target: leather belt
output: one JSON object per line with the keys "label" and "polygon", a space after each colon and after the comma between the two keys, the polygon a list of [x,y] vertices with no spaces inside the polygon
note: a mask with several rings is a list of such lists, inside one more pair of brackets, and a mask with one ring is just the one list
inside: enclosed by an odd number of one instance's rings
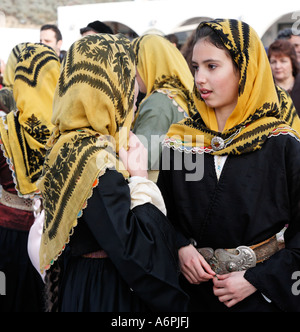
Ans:
{"label": "leather belt", "polygon": [[241,271],[246,270],[252,267],[255,267],[257,263],[261,263],[269,258],[279,250],[277,239],[275,234],[274,236],[265,241],[255,245],[249,247],[245,246],[240,246],[235,249],[220,249],[214,250],[211,248],[201,248],[197,249],[199,253],[203,256],[210,265],[213,271],[217,274],[225,274],[237,271]]}
{"label": "leather belt", "polygon": [[9,207],[25,211],[33,211],[33,200],[29,199],[22,198],[15,194],[10,193],[6,191],[2,188],[2,195],[0,198],[0,203],[8,207]]}

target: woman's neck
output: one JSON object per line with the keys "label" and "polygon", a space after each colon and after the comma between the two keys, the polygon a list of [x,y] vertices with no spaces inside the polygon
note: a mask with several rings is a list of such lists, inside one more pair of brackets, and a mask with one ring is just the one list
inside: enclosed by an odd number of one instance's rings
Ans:
{"label": "woman's neck", "polygon": [[276,84],[287,91],[292,90],[293,87],[295,82],[295,78],[292,76],[284,80],[276,80]]}
{"label": "woman's neck", "polygon": [[218,126],[218,130],[219,132],[223,132],[224,129],[227,121],[231,114],[232,114],[233,110],[231,109],[219,111],[216,109],[215,108],[215,113],[217,121]]}

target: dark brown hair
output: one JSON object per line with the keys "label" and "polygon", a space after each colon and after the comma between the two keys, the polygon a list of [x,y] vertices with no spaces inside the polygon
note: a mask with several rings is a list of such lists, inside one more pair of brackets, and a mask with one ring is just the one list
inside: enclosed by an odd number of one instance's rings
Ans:
{"label": "dark brown hair", "polygon": [[277,40],[271,44],[268,50],[268,57],[270,61],[271,56],[276,56],[274,57],[281,56],[286,56],[290,58],[292,63],[293,75],[295,77],[296,77],[300,70],[299,65],[297,59],[297,55],[294,47],[288,40],[281,39]]}
{"label": "dark brown hair", "polygon": [[57,41],[57,42],[62,40],[62,35],[59,29],[56,25],[50,24],[47,24],[43,25],[40,29],[40,31],[51,30],[55,33],[55,37]]}

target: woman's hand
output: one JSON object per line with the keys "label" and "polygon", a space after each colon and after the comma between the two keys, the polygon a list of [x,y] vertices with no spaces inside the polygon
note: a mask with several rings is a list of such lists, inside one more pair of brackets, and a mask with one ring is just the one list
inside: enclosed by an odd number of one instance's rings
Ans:
{"label": "woman's hand", "polygon": [[211,268],[204,258],[196,249],[193,245],[188,245],[190,246],[182,247],[179,251],[179,259],[180,263],[181,271],[187,280],[192,284],[199,284],[207,281],[213,279],[216,274]]}
{"label": "woman's hand", "polygon": [[213,289],[215,296],[217,296],[222,303],[223,303],[229,308],[240,302],[249,296],[255,293],[256,289],[253,285],[248,282],[244,277],[245,271],[241,271],[239,272],[233,272],[229,274],[221,275],[217,275],[213,280],[214,285]]}
{"label": "woman's hand", "polygon": [[122,147],[119,152],[119,156],[131,176],[139,176],[143,177],[148,178],[147,166],[148,164],[148,151],[141,142],[136,135],[130,132],[129,137],[129,147],[127,151]]}

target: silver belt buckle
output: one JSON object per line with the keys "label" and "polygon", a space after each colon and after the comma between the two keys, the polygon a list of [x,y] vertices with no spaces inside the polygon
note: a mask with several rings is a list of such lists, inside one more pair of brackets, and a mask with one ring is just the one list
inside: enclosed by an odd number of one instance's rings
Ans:
{"label": "silver belt buckle", "polygon": [[203,256],[210,265],[213,271],[217,274],[227,274],[233,272],[239,271],[243,271],[256,266],[256,262],[257,262],[255,253],[250,247],[244,246],[240,246],[235,249],[218,249],[214,251],[212,248],[203,248],[197,249],[199,253]]}

